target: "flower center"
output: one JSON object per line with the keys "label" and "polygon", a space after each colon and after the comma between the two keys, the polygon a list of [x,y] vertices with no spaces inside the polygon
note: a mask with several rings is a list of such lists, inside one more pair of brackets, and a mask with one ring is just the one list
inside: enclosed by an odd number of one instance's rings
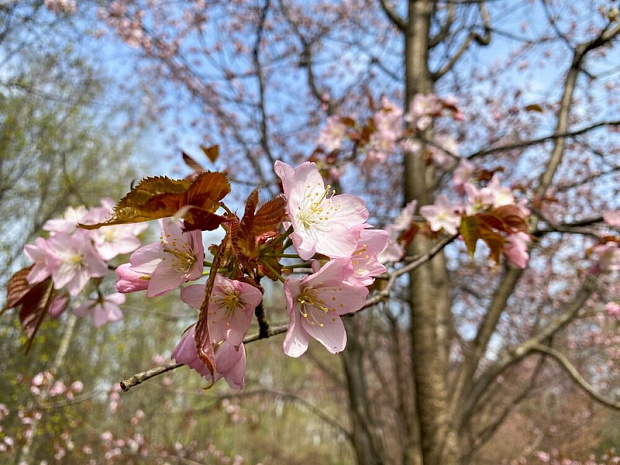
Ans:
{"label": "flower center", "polygon": [[[191,269],[196,261],[195,255],[188,250],[184,250],[174,246],[177,244],[173,244],[173,247],[171,248],[164,246],[163,251],[169,253],[171,256],[171,265],[177,272],[184,273],[188,273]],[[184,244],[184,249],[188,247]]]}
{"label": "flower center", "polygon": [[298,207],[297,219],[304,228],[309,228],[316,224],[325,222],[335,215],[340,205],[332,201],[334,194],[330,185],[324,187],[322,182],[317,182],[314,186],[310,185],[306,186],[305,193]]}
{"label": "flower center", "polygon": [[311,326],[317,325],[323,327],[323,323],[319,322],[309,307],[312,307],[322,311],[326,314],[331,311],[335,311],[327,306],[323,300],[319,298],[315,289],[311,287],[305,287],[296,299],[300,306],[300,313],[308,322]]}

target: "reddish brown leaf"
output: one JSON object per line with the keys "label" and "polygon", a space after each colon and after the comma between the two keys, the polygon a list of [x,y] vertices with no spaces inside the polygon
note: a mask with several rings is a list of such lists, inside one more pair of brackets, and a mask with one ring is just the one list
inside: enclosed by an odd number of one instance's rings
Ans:
{"label": "reddish brown leaf", "polygon": [[494,215],[492,212],[488,213],[481,212],[475,215],[480,223],[492,229],[495,229],[507,232],[506,227],[501,219]]}
{"label": "reddish brown leaf", "polygon": [[411,223],[408,229],[402,232],[399,236],[398,241],[406,248],[409,246],[413,239],[420,229],[419,225],[415,223]]}
{"label": "reddish brown leaf", "polygon": [[286,213],[285,209],[287,202],[285,195],[279,195],[262,206],[261,205],[254,218],[253,232],[258,236],[270,235],[273,233],[277,233],[278,228],[284,218]]}
{"label": "reddish brown leaf", "polygon": [[215,162],[219,156],[219,146],[215,145],[207,147],[207,146],[202,145],[200,146],[203,152],[212,163],[216,163]]}
{"label": "reddish brown leaf", "polygon": [[356,126],[356,123],[354,119],[350,117],[340,117],[339,120],[340,123],[348,127],[353,128]]}
{"label": "reddish brown leaf", "polygon": [[504,246],[504,240],[502,236],[496,232],[490,229],[483,225],[481,225],[479,229],[480,237],[486,244],[490,250],[490,256],[496,263],[500,263],[500,256],[503,250]]}
{"label": "reddish brown leaf", "polygon": [[182,156],[183,160],[188,167],[192,169],[195,173],[201,173],[207,171],[203,167],[190,156],[184,152],[182,152]]}
{"label": "reddish brown leaf", "polygon": [[208,322],[208,310],[210,298],[212,293],[216,275],[228,246],[231,235],[227,234],[222,241],[214,257],[210,271],[209,277],[205,286],[205,296],[201,305],[198,319],[195,330],[195,339],[197,351],[200,358],[206,365],[212,375],[214,374],[216,369],[215,362],[215,354],[209,331]]}
{"label": "reddish brown leaf", "polygon": [[255,189],[249,196],[246,202],[245,211],[242,220],[240,221],[239,226],[232,235],[233,239],[233,246],[237,254],[241,254],[245,257],[251,258],[255,258],[258,256],[258,252],[255,235],[253,231],[255,212],[259,198],[258,189]]}
{"label": "reddish brown leaf", "polygon": [[230,185],[224,173],[214,172],[205,172],[198,175],[193,181],[187,180],[174,180],[163,177],[147,178],[143,180],[128,193],[117,205],[111,218],[104,222],[91,225],[79,225],[86,229],[96,229],[102,226],[108,225],[132,223],[174,216],[184,207],[187,209],[184,216],[186,221],[186,230],[198,229],[207,230],[214,230],[224,221],[224,217],[214,213],[219,207],[219,203],[230,191]]}
{"label": "reddish brown leaf", "polygon": [[528,232],[528,225],[523,215],[523,212],[516,205],[506,205],[493,209],[491,213],[503,223],[505,228],[505,232],[511,233],[516,232]]}
{"label": "reddish brown leaf", "polygon": [[22,298],[31,290],[31,286],[28,281],[27,277],[31,270],[33,265],[32,265],[15,273],[10,279],[7,285],[7,297],[5,307],[0,311],[0,315],[8,309],[13,308],[19,305]]}
{"label": "reddish brown leaf", "polygon": [[531,112],[537,112],[542,113],[543,111],[543,109],[541,105],[539,104],[530,104],[526,106],[525,105],[525,110]]}
{"label": "reddish brown leaf", "polygon": [[7,287],[7,303],[3,309],[2,312],[10,308],[15,308],[21,306],[19,314],[19,319],[27,340],[26,345],[26,352],[30,349],[37,331],[46,315],[54,297],[55,291],[50,277],[41,282],[31,285],[27,282],[27,276],[31,267],[19,271],[12,276]]}
{"label": "reddish brown leaf", "polygon": [[480,228],[478,220],[475,216],[467,216],[462,219],[459,231],[465,243],[469,253],[470,257],[473,257],[476,249],[476,245],[477,241],[480,237]]}

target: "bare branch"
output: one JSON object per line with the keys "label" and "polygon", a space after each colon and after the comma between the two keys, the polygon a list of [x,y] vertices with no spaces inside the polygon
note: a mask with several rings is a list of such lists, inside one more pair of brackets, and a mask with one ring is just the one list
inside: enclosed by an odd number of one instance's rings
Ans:
{"label": "bare branch", "polygon": [[613,409],[620,410],[620,402],[611,400],[606,398],[596,391],[596,389],[583,378],[572,364],[562,353],[555,349],[540,344],[536,344],[531,347],[531,351],[539,352],[548,355],[554,359],[560,366],[582,390],[586,392],[591,399],[605,406]]}
{"label": "bare branch", "polygon": [[352,441],[352,435],[350,431],[343,426],[336,420],[313,404],[298,396],[292,393],[263,389],[254,390],[218,396],[223,399],[240,398],[244,398],[256,396],[271,396],[297,404],[305,408],[311,413],[338,431],[344,434],[348,440]]}
{"label": "bare branch", "polygon": [[275,165],[275,160],[271,151],[267,126],[267,118],[265,100],[265,90],[263,73],[259,55],[261,42],[266,19],[270,6],[270,0],[266,0],[264,6],[261,11],[259,22],[257,27],[256,38],[253,53],[253,60],[256,71],[256,77],[258,82],[259,96],[260,122],[260,135],[261,145],[271,165]]}
{"label": "bare branch", "polygon": [[431,49],[440,43],[447,38],[449,34],[454,21],[455,13],[455,8],[454,4],[448,4],[448,12],[445,23],[442,26],[439,32],[434,36],[429,39],[429,49]]}
{"label": "bare branch", "polygon": [[530,147],[536,145],[549,141],[564,138],[572,138],[584,134],[601,127],[616,126],[620,126],[620,120],[613,120],[609,121],[603,121],[595,123],[586,127],[571,131],[556,132],[553,134],[534,139],[499,146],[477,151],[465,157],[470,160],[476,158],[500,152]]}
{"label": "bare branch", "polygon": [[394,9],[392,5],[386,0],[378,0],[384,12],[389,19],[399,30],[404,33],[406,24],[404,20],[397,13]]}
{"label": "bare branch", "polygon": [[[142,383],[145,381],[185,365],[180,363],[172,362],[171,363],[136,374],[125,380],[120,383],[122,390],[126,392],[133,387]],[[279,325],[269,329],[266,335],[262,336],[258,333],[247,337],[244,339],[244,343],[250,343],[260,339],[267,338],[286,332],[288,328],[288,325]]]}
{"label": "bare branch", "polygon": [[[459,236],[455,235],[445,238],[435,245],[428,253],[423,255],[400,269],[395,271],[389,275],[388,283],[382,291],[378,293],[370,299],[368,299],[362,309],[370,307],[388,298],[397,278],[417,268],[430,260]],[[169,364],[138,373],[125,380],[121,381],[120,385],[123,391],[127,392],[131,388],[166,372],[170,371],[185,365],[177,363],[169,363]],[[243,342],[246,344],[262,339],[269,338],[279,334],[285,333],[288,329],[288,324],[278,325],[279,326],[270,327],[264,335],[259,333],[246,337]]]}
{"label": "bare branch", "polygon": [[472,29],[459,48],[448,61],[438,70],[432,74],[432,77],[435,81],[439,79],[454,67],[455,64],[459,61],[462,56],[469,48],[472,42],[474,41],[481,46],[486,46],[490,44],[491,38],[490,17],[486,6],[486,2],[482,1],[480,4],[480,13],[483,21],[484,35],[481,35],[476,31]]}
{"label": "bare branch", "polygon": [[462,418],[468,417],[475,407],[484,393],[488,389],[489,385],[509,367],[519,362],[532,353],[535,347],[547,339],[555,334],[575,318],[577,314],[594,291],[596,286],[596,275],[589,275],[565,312],[553,320],[536,334],[516,347],[510,350],[500,361],[493,365],[474,382],[470,395],[464,408],[464,414]]}

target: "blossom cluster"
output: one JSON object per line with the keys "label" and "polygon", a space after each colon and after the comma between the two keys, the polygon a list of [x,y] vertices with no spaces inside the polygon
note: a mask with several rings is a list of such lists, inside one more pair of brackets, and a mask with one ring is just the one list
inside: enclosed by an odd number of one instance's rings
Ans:
{"label": "blossom cluster", "polygon": [[[418,152],[422,146],[418,140],[418,136],[429,128],[437,117],[447,116],[458,122],[463,121],[463,115],[458,107],[458,102],[452,97],[441,98],[434,94],[415,94],[406,113],[387,98],[383,97],[378,108],[373,113],[365,124],[358,123],[351,117],[333,115],[328,118],[326,126],[322,129],[317,142],[322,149],[330,153],[342,151],[349,140],[354,142],[357,150],[365,153],[364,166],[370,167],[378,163],[385,163],[391,155],[399,151]],[[427,156],[443,168],[448,168],[456,163],[458,152],[458,145],[454,137],[447,133],[437,131],[432,142],[426,146]]]}
{"label": "blossom cluster", "polygon": [[[356,144],[355,150],[366,153],[365,165],[380,163],[385,163],[391,155],[400,151],[418,153],[424,149],[422,156],[445,172],[452,172],[452,195],[438,194],[433,205],[418,206],[415,201],[408,204],[394,224],[387,225],[390,239],[388,247],[381,257],[382,262],[399,261],[404,255],[404,243],[411,239],[411,228],[417,208],[432,232],[445,232],[451,235],[462,234],[460,227],[465,218],[469,218],[468,231],[475,231],[470,237],[463,237],[472,255],[478,238],[492,246],[491,256],[497,261],[501,253],[508,261],[518,267],[525,268],[529,260],[528,245],[530,241],[526,221],[530,213],[523,203],[517,203],[510,189],[502,185],[496,172],[490,177],[478,176],[475,167],[466,159],[458,156],[458,143],[451,135],[436,124],[438,117],[448,117],[457,122],[463,121],[464,117],[458,107],[458,102],[452,97],[441,98],[434,94],[416,94],[406,112],[385,98],[366,124],[359,124],[351,117],[333,116],[328,118],[326,127],[322,130],[318,140],[319,145],[330,154],[337,154],[344,149],[348,139]],[[427,129],[434,127],[432,140],[427,140]],[[506,222],[504,217],[509,213],[516,221]],[[410,237],[403,241],[403,236]]]}
{"label": "blossom cluster", "polygon": [[[369,213],[362,199],[351,195],[338,195],[325,183],[315,163],[306,162],[295,168],[277,161],[274,169],[282,182],[283,194],[255,211],[258,201],[257,191],[248,198],[245,215],[241,220],[227,208],[224,216],[214,214],[220,204],[212,204],[210,199],[225,196],[229,188],[224,174],[206,172],[194,181],[171,181],[169,193],[162,178],[149,178],[136,187],[142,197],[155,184],[153,195],[159,203],[165,203],[162,197],[176,198],[179,183],[195,194],[192,204],[175,207],[158,219],[161,233],[158,242],[142,245],[137,237],[146,227],[145,222],[133,223],[136,214],[142,222],[153,211],[141,204],[124,209],[135,196],[129,194],[116,206],[106,198],[98,208],[69,208],[62,218],[48,221],[44,228],[50,235],[25,246],[25,253],[35,263],[26,270],[29,286],[47,283],[56,291],[47,311],[55,318],[68,307],[70,298],[79,298],[73,312],[80,317],[91,313],[95,327],[121,319],[125,294],[143,291],[151,299],[179,289],[181,301],[199,311],[198,321],[188,328],[172,354],[174,360],[195,370],[212,383],[224,378],[232,388],[242,388],[245,382],[246,350],[244,343],[255,314],[263,312],[261,278],[268,277],[282,282],[290,323],[283,345],[284,354],[298,358],[308,349],[310,339],[316,339],[331,353],[341,352],[346,346],[346,332],[340,316],[358,311],[365,306],[369,287],[387,269],[378,259],[388,244],[388,232],[372,228],[367,222]],[[226,231],[226,237],[216,250],[213,262],[206,261],[202,232],[220,226]],[[115,272],[117,292],[106,295],[100,289],[100,283],[112,268]],[[210,211],[196,212],[197,199],[205,199]],[[109,261],[126,254],[131,254],[127,262],[114,266]],[[285,266],[279,261],[296,257],[300,263]],[[24,302],[17,290],[14,305]],[[296,253],[285,253],[292,247]]]}
{"label": "blossom cluster", "polygon": [[[101,200],[101,206],[88,209],[84,207],[68,208],[62,218],[48,220],[42,228],[50,233],[47,238],[39,237],[35,239],[34,244],[29,244],[24,247],[24,252],[34,263],[27,277],[29,284],[34,285],[42,282],[51,277],[54,289],[58,291],[49,307],[50,316],[57,317],[65,311],[69,303],[69,296],[74,297],[83,292],[89,282],[96,282],[96,278],[102,278],[108,274],[109,270],[108,262],[120,254],[124,254],[134,251],[141,244],[137,236],[148,226],[142,224],[114,225],[91,231],[79,228],[78,223],[96,223],[102,221],[112,212],[114,204],[110,198]],[[104,295],[98,288],[92,291],[96,296],[85,300],[74,312],[81,316],[91,313],[95,327],[103,326],[107,321],[118,321],[123,317],[119,306],[125,302],[125,297],[119,293]]]}

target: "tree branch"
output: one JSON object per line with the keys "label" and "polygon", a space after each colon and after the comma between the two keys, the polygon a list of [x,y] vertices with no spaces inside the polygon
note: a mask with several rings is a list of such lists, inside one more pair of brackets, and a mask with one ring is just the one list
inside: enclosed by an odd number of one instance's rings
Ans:
{"label": "tree branch", "polygon": [[578,312],[589,298],[594,291],[596,286],[596,275],[589,275],[565,312],[553,320],[536,334],[513,349],[509,349],[507,354],[498,362],[492,366],[476,380],[473,383],[473,387],[471,393],[464,406],[462,418],[467,418],[473,411],[482,396],[492,382],[508,368],[522,360],[528,355],[532,353],[535,347],[556,333],[574,319]]}
{"label": "tree branch", "polygon": [[267,126],[267,119],[265,99],[265,91],[262,67],[259,55],[260,49],[260,45],[262,38],[266,19],[270,6],[270,0],[266,0],[261,12],[259,22],[257,28],[255,44],[253,50],[253,59],[256,72],[256,77],[258,82],[259,96],[260,122],[260,137],[261,145],[271,165],[275,165],[275,160],[271,151]]}
{"label": "tree branch", "polygon": [[398,15],[391,4],[386,0],[379,0],[380,5],[388,18],[392,23],[399,31],[404,33],[406,24],[404,20]]}
{"label": "tree branch", "polygon": [[472,42],[474,41],[481,46],[486,46],[490,44],[491,38],[490,17],[486,6],[486,2],[482,1],[480,3],[480,13],[483,21],[484,35],[480,35],[477,31],[472,30],[465,39],[459,48],[448,61],[438,70],[432,74],[432,77],[435,81],[439,79],[454,67],[455,64],[459,61],[462,56],[469,48]]}
{"label": "tree branch", "polygon": [[604,397],[590,384],[582,377],[574,366],[562,353],[555,349],[539,344],[534,344],[530,347],[532,351],[539,352],[548,355],[554,359],[576,384],[580,388],[592,399],[596,402],[613,409],[620,410],[620,403]]}
{"label": "tree branch", "polygon": [[602,121],[577,130],[569,131],[556,132],[550,135],[526,141],[518,142],[513,143],[478,151],[464,157],[469,160],[503,151],[525,148],[543,143],[547,141],[560,139],[561,138],[571,138],[588,132],[601,127],[612,126],[620,126],[620,120],[613,120],[609,121]]}
{"label": "tree branch", "polygon": [[[438,243],[427,253],[400,269],[390,273],[388,282],[384,289],[371,298],[367,300],[361,310],[372,306],[388,298],[397,278],[402,275],[408,273],[432,259],[436,255],[447,245],[456,239],[457,235],[453,235],[445,238]],[[164,373],[178,368],[185,365],[179,363],[171,362],[171,363],[142,372],[136,374],[125,380],[121,381],[120,385],[123,391],[127,392],[133,387]],[[265,331],[246,337],[243,342],[246,344],[262,339],[266,339],[285,332],[289,329],[287,324],[270,327]]]}

